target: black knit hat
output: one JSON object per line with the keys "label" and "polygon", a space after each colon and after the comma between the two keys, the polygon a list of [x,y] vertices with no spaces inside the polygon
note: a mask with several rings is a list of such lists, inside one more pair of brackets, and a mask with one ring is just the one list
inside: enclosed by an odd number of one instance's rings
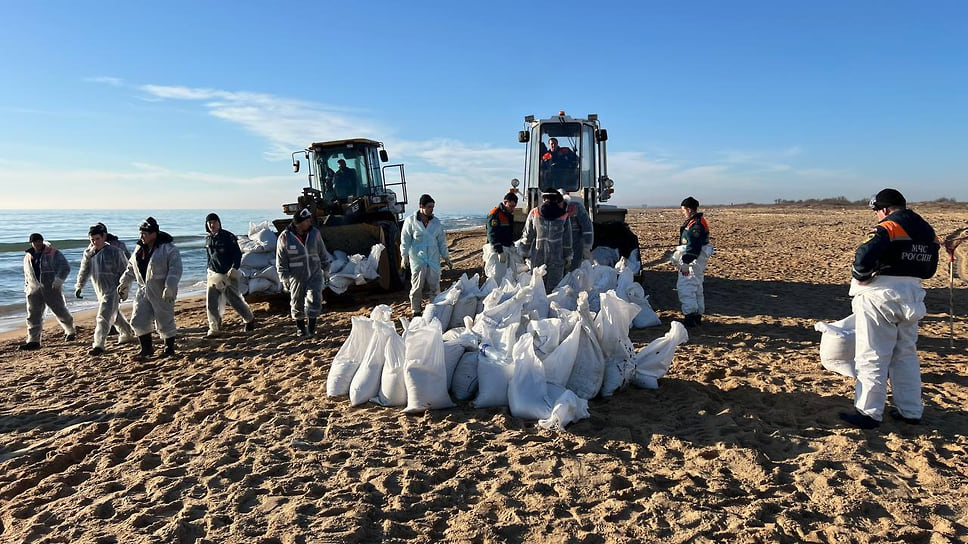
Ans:
{"label": "black knit hat", "polygon": [[874,211],[890,207],[902,207],[906,206],[906,199],[897,189],[887,188],[872,196],[868,206]]}
{"label": "black knit hat", "polygon": [[427,205],[428,204],[435,203],[434,199],[428,194],[422,194],[419,199],[419,206],[423,207]]}
{"label": "black knit hat", "polygon": [[206,222],[211,221],[217,221],[221,222],[219,217],[216,213],[212,212],[207,215],[205,219]]}
{"label": "black knit hat", "polygon": [[42,234],[38,233],[31,233],[28,240],[31,244],[35,241],[43,242],[44,238]]}
{"label": "black knit hat", "polygon": [[293,223],[300,223],[308,219],[312,219],[312,213],[306,208],[304,208],[295,214],[293,219]]}
{"label": "black knit hat", "polygon": [[513,192],[509,192],[504,196],[504,200],[505,200],[516,203],[519,201],[518,196]]}
{"label": "black knit hat", "polygon": [[699,202],[694,197],[690,196],[684,199],[679,206],[694,210],[697,210],[699,206]]}
{"label": "black knit hat", "polygon": [[88,236],[101,235],[107,235],[107,230],[106,226],[102,223],[96,223],[89,228]]}
{"label": "black knit hat", "polygon": [[149,216],[139,227],[139,231],[143,232],[156,233],[160,231],[159,226],[155,218]]}

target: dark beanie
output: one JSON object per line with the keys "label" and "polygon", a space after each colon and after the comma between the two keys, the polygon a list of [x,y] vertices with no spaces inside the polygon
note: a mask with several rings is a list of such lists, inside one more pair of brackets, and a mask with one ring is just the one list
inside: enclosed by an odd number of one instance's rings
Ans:
{"label": "dark beanie", "polygon": [[906,206],[906,199],[900,192],[895,189],[890,188],[886,188],[877,193],[871,200],[869,204],[872,210],[877,210],[889,207],[902,207]]}
{"label": "dark beanie", "polygon": [[205,219],[206,222],[211,221],[217,221],[221,222],[219,217],[216,213],[212,212],[207,215]]}
{"label": "dark beanie", "polygon": [[423,207],[427,205],[428,204],[435,203],[434,199],[428,194],[422,194],[419,199],[419,206]]}
{"label": "dark beanie", "polygon": [[149,216],[139,227],[139,231],[146,232],[151,232],[156,233],[160,231],[159,226],[157,222],[154,218]]}
{"label": "dark beanie", "polygon": [[693,210],[697,210],[699,206],[699,202],[691,196],[689,196],[682,201],[680,205],[681,207],[685,207]]}
{"label": "dark beanie", "polygon": [[101,235],[107,235],[107,230],[106,226],[102,223],[97,223],[89,228],[88,236]]}
{"label": "dark beanie", "polygon": [[306,208],[302,208],[299,212],[295,214],[293,221],[295,223],[300,223],[308,219],[312,219],[312,213]]}
{"label": "dark beanie", "polygon": [[507,200],[511,202],[517,203],[518,201],[518,197],[514,192],[510,192],[505,195],[504,200]]}
{"label": "dark beanie", "polygon": [[32,243],[35,241],[39,241],[40,242],[44,241],[44,237],[39,233],[33,233],[29,235],[29,242]]}

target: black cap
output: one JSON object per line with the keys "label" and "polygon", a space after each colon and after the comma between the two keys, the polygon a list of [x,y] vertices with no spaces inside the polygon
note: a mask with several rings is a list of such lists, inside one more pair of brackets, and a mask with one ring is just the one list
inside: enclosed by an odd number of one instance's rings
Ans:
{"label": "black cap", "polygon": [[697,210],[699,206],[699,202],[694,197],[690,196],[684,199],[679,206],[694,210]]}
{"label": "black cap", "polygon": [[205,219],[206,222],[211,221],[217,221],[221,222],[219,217],[216,213],[212,212],[207,215]]}
{"label": "black cap", "polygon": [[294,215],[293,223],[300,223],[304,221],[312,218],[312,214],[307,208],[303,208],[298,212]]}
{"label": "black cap", "polygon": [[434,199],[428,194],[422,194],[419,199],[419,206],[423,207],[427,205],[428,204],[435,203]]}
{"label": "black cap", "polygon": [[107,230],[106,226],[102,223],[96,223],[89,228],[88,236],[99,235],[107,235]]}
{"label": "black cap", "polygon": [[869,207],[874,211],[890,207],[902,207],[906,206],[906,199],[900,192],[895,189],[890,188],[886,188],[872,196],[869,202]]}
{"label": "black cap", "polygon": [[505,200],[516,203],[519,201],[518,196],[513,192],[509,192],[505,195],[503,200]]}
{"label": "black cap", "polygon": [[139,231],[144,232],[151,232],[156,233],[160,231],[159,226],[157,222],[154,218],[149,216],[139,227]]}
{"label": "black cap", "polygon": [[33,233],[29,235],[29,242],[32,243],[36,241],[43,242],[44,238],[42,234],[38,233]]}

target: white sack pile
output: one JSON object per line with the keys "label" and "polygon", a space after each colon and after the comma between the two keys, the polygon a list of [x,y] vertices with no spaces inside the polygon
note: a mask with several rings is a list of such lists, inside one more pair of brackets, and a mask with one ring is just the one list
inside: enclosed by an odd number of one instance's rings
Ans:
{"label": "white sack pile", "polygon": [[[243,275],[240,286],[241,294],[273,294],[281,292],[282,286],[275,267],[276,261],[275,254],[278,236],[270,222],[264,221],[258,224],[250,223],[248,235],[237,237],[243,254],[240,271]],[[344,251],[337,250],[329,254],[331,261],[327,285],[330,290],[338,294],[344,293],[350,285],[361,285],[379,278],[378,267],[381,255],[385,248],[382,244],[375,244],[368,255],[347,255]]]}
{"label": "white sack pile", "polygon": [[268,220],[261,223],[250,223],[248,234],[237,236],[242,253],[241,265],[240,270],[243,276],[240,280],[240,293],[245,294],[273,294],[281,292],[282,288],[275,266],[276,262],[275,254],[278,237],[273,227]]}
{"label": "white sack pile", "polygon": [[[611,395],[630,384],[654,390],[671,365],[676,347],[689,339],[684,326],[674,321],[668,333],[636,352],[628,334],[635,321],[644,315],[648,324],[659,324],[644,295],[632,287],[635,270],[622,258],[614,268],[586,262],[580,268],[568,274],[549,296],[543,289],[544,266],[514,277],[509,273],[500,284],[464,275],[428,305],[423,314],[410,321],[402,318],[402,334],[394,328],[387,305],[376,306],[370,318],[353,317],[350,335],[333,360],[327,382],[327,396],[349,396],[353,406],[370,401],[386,406],[401,406],[408,413],[452,407],[456,401],[471,400],[474,407],[508,406],[513,416],[536,420],[545,428],[561,429],[572,422],[589,416],[588,399]],[[630,292],[643,304],[628,300]]]}

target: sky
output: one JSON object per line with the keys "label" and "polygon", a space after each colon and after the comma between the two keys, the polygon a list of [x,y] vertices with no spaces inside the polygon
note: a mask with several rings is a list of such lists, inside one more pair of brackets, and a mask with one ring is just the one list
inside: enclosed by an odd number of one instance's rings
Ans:
{"label": "sky", "polygon": [[516,141],[525,115],[549,117],[561,110],[579,118],[595,112],[608,132],[608,167],[616,188],[612,205],[676,205],[689,194],[707,205],[844,196],[857,201],[885,187],[897,187],[913,202],[947,197],[968,202],[968,1],[723,1],[653,2],[398,1],[273,3],[247,0],[223,1],[1,0],[0,9],[0,209],[267,208],[294,201],[307,180],[292,172],[290,153],[317,141],[365,136],[385,143],[392,162],[405,163],[409,196],[431,193],[439,211],[485,212],[503,197],[511,178],[523,176],[524,146]]}

